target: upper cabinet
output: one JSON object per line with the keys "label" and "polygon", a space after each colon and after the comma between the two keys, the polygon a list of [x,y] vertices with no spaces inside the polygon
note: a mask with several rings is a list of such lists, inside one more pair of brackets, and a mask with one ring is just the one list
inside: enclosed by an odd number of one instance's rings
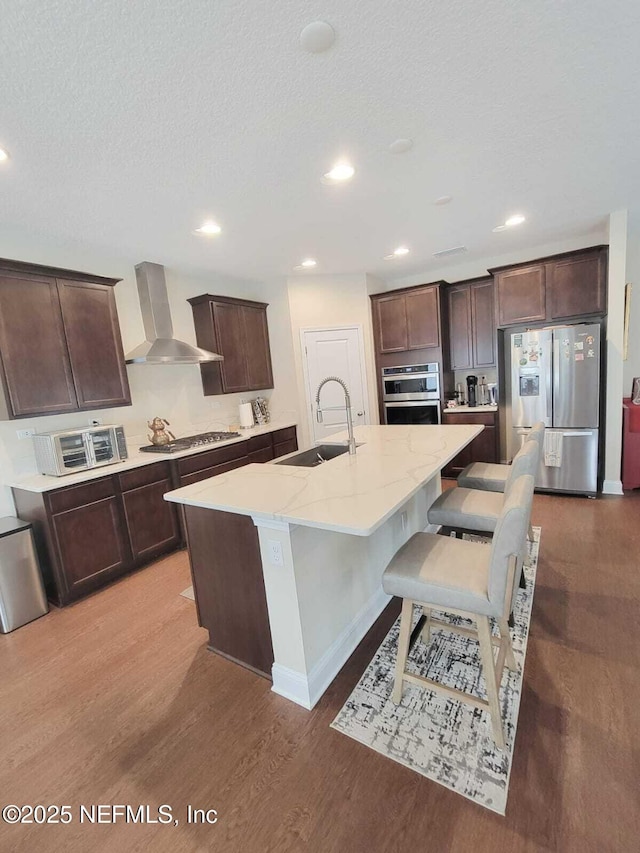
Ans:
{"label": "upper cabinet", "polygon": [[266,312],[268,304],[228,297],[205,294],[188,300],[192,307],[197,343],[202,348],[218,353],[224,357],[223,362],[209,362],[200,365],[205,396],[211,395],[268,389],[274,387]]}
{"label": "upper cabinet", "polygon": [[36,416],[127,405],[131,403],[113,289],[118,280],[0,259],[0,371],[4,393],[0,403],[0,416],[4,419]]}
{"label": "upper cabinet", "polygon": [[606,313],[606,281],[607,247],[600,247],[545,259],[532,263],[492,270],[495,282],[498,309],[497,313],[498,325],[503,326],[523,323],[566,319],[588,315],[600,315]]}
{"label": "upper cabinet", "polygon": [[427,285],[396,293],[372,296],[376,335],[379,353],[392,353],[440,346],[440,330],[439,285]]}
{"label": "upper cabinet", "polygon": [[449,312],[450,346],[451,369],[456,370],[491,367],[495,365],[496,332],[495,325],[493,279],[484,278],[476,281],[454,285],[447,289]]}

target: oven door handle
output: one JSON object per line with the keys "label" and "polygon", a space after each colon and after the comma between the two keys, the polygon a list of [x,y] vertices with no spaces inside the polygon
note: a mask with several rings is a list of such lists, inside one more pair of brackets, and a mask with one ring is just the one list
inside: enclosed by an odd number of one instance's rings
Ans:
{"label": "oven door handle", "polygon": [[384,402],[384,406],[389,408],[396,407],[405,407],[428,406],[439,406],[439,400],[430,400],[425,400],[415,401],[393,402]]}

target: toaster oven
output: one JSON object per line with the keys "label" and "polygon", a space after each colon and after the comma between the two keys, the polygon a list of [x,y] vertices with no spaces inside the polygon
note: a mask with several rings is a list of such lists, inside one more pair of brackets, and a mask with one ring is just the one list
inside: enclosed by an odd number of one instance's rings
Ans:
{"label": "toaster oven", "polygon": [[40,473],[56,476],[60,476],[95,467],[112,464],[127,458],[126,441],[123,426],[108,425],[69,430],[62,430],[46,433],[34,434],[33,439],[37,466]]}

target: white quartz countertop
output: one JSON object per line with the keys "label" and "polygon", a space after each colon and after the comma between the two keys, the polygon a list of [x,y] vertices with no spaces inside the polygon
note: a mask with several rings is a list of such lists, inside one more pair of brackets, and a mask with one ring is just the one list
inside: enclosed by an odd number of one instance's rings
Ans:
{"label": "white quartz countertop", "polygon": [[450,408],[446,408],[442,411],[446,413],[467,413],[498,412],[498,405],[485,405],[475,406],[460,405]]}
{"label": "white quartz countertop", "polygon": [[[255,520],[275,521],[297,524],[363,536],[369,535],[430,480],[483,429],[483,425],[360,426],[355,429],[355,438],[360,444],[354,457],[346,453],[314,468],[306,468],[272,463],[250,465],[167,493],[164,499],[183,504],[253,516]],[[347,433],[342,431],[323,443],[338,443],[346,441]]]}
{"label": "white quartz countertop", "polygon": [[194,455],[241,442],[253,437],[297,425],[297,421],[289,420],[273,421],[266,425],[240,430],[239,438],[234,438],[171,453],[157,453],[141,452],[128,446],[129,455],[127,459],[110,465],[101,466],[58,477],[50,475],[32,474],[4,482],[7,486],[40,493],[88,481],[146,465]]}

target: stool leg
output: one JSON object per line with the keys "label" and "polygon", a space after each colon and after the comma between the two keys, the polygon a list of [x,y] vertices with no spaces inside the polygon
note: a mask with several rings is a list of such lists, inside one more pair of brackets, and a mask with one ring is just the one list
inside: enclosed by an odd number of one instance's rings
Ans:
{"label": "stool leg", "polygon": [[514,656],[508,624],[506,618],[498,618],[497,620],[501,636],[501,640],[505,645],[506,650],[505,663],[508,669],[512,671],[517,671],[517,664]]}
{"label": "stool leg", "polygon": [[421,632],[421,636],[422,642],[428,645],[430,642],[431,630],[430,626],[431,616],[431,609],[423,605],[422,610],[425,617],[425,622]]}
{"label": "stool leg", "polygon": [[503,749],[505,744],[499,701],[498,689],[491,637],[491,630],[488,618],[484,616],[477,616],[477,624],[482,666],[486,687],[494,738],[497,747]]}
{"label": "stool leg", "polygon": [[408,599],[403,599],[400,628],[396,661],[395,678],[392,699],[395,705],[400,703],[402,698],[403,678],[409,647],[411,633],[413,609],[413,602]]}

